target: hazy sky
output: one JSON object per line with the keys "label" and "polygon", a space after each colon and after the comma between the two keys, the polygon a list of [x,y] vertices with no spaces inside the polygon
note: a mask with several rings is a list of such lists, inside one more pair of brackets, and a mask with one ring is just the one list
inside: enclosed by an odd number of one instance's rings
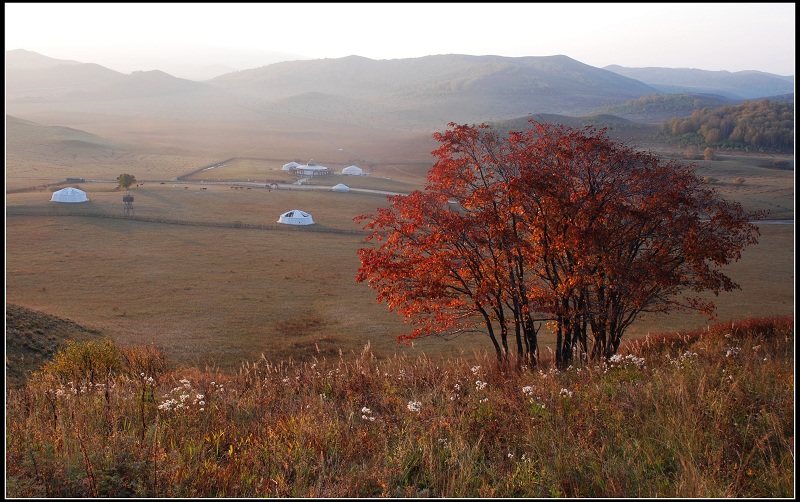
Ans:
{"label": "hazy sky", "polygon": [[25,49],[56,58],[98,63],[121,72],[147,68],[114,68],[113,52],[129,56],[137,51],[160,50],[173,46],[197,43],[209,46],[277,51],[315,58],[337,58],[355,54],[373,59],[411,58],[434,54],[500,55],[510,57],[564,55],[598,68],[613,64],[629,67],[661,67],[735,71],[758,70],[781,75],[794,75],[795,47],[795,3],[663,3],[549,4],[527,3],[377,3],[371,4],[255,3],[11,3],[5,3],[6,50]]}

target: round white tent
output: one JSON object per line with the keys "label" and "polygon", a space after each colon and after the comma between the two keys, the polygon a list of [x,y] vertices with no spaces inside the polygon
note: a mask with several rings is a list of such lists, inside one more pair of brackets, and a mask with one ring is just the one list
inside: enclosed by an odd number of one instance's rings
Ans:
{"label": "round white tent", "polygon": [[340,183],[332,187],[332,191],[339,192],[347,192],[350,190],[348,186],[345,185]]}
{"label": "round white tent", "polygon": [[72,203],[78,203],[87,202],[88,198],[85,192],[77,188],[71,187],[67,187],[53,193],[51,199],[52,202]]}
{"label": "round white tent", "polygon": [[282,168],[283,171],[288,171],[299,166],[300,166],[300,164],[296,162],[293,161],[283,165]]}
{"label": "round white tent", "polygon": [[291,210],[284,213],[279,217],[278,223],[288,224],[293,225],[307,225],[314,224],[314,222],[311,215],[303,211],[294,209],[296,210]]}
{"label": "round white tent", "polygon": [[347,167],[342,170],[342,174],[345,175],[361,175],[363,174],[363,170],[355,165],[350,165],[352,166]]}

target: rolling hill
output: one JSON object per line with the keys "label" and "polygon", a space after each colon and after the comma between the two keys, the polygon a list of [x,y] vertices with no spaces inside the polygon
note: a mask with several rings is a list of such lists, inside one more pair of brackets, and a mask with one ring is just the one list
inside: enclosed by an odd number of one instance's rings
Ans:
{"label": "rolling hill", "polygon": [[[68,126],[120,141],[213,151],[225,156],[281,151],[280,156],[322,159],[343,147],[375,162],[428,159],[431,132],[442,130],[450,123],[500,122],[540,114],[554,114],[567,117],[588,117],[610,114],[649,124],[693,112],[696,98],[676,109],[657,111],[629,106],[637,100],[657,94],[667,85],[702,88],[703,100],[732,101],[724,95],[776,94],[793,86],[793,77],[781,77],[755,72],[708,72],[665,69],[652,78],[622,67],[595,68],[565,56],[527,57],[474,56],[453,54],[404,59],[376,60],[355,56],[333,59],[283,61],[256,68],[231,72],[201,83],[174,77],[157,69],[123,74],[95,64],[53,59],[29,51],[6,51],[6,114],[41,123]],[[426,144],[424,151],[409,151],[404,145]]]}
{"label": "rolling hill", "polygon": [[12,304],[6,303],[5,339],[6,343],[6,385],[16,386],[23,384],[30,372],[37,370],[45,362],[52,358],[55,353],[67,340],[86,341],[100,338],[102,336],[99,332],[92,330],[70,320],[51,315]]}
{"label": "rolling hill", "polygon": [[223,100],[227,106],[246,109],[272,119],[283,116],[394,128],[428,131],[440,128],[450,121],[476,121],[505,119],[532,113],[582,114],[655,92],[653,88],[635,80],[584,64],[564,56],[511,58],[495,56],[438,55],[412,59],[375,60],[354,56],[337,59],[287,61],[258,68],[230,73],[202,83],[175,78],[159,71],[137,72],[126,75],[89,63],[65,64],[56,59],[47,67],[39,57],[35,68],[18,62],[6,66],[8,112],[25,118],[26,110],[45,107],[52,112],[58,109],[74,111],[74,103],[79,101],[85,113],[124,114],[140,113],[162,104],[161,114],[171,118],[186,118]]}
{"label": "rolling hill", "polygon": [[794,93],[794,76],[783,76],[757,71],[741,71],[737,72],[721,71],[711,71],[688,68],[660,68],[656,67],[636,68],[623,67],[618,65],[611,65],[603,68],[617,74],[638,80],[666,93],[699,93],[716,94],[736,100],[755,99],[777,95]]}
{"label": "rolling hill", "polygon": [[4,65],[6,70],[13,69],[24,69],[45,68],[63,65],[79,65],[83,63],[72,60],[65,60],[52,58],[35,52],[21,49],[10,50],[5,51],[5,56]]}
{"label": "rolling hill", "polygon": [[600,109],[611,103],[617,103],[656,91],[652,88],[637,81],[586,65],[565,56],[511,58],[495,56],[438,55],[412,59],[376,60],[353,56],[343,58],[306,61],[289,61],[221,76],[209,81],[210,85],[246,95],[259,96],[266,100],[265,109],[286,109],[275,100],[313,93],[325,93],[331,101],[340,97],[358,100],[375,115],[387,116],[398,122],[412,122],[412,116],[418,117],[418,126],[436,126],[447,120],[464,121],[503,119],[530,113],[550,113],[573,114]]}
{"label": "rolling hill", "polygon": [[[565,56],[527,57],[473,56],[453,54],[404,59],[374,60],[358,56],[330,59],[284,61],[252,69],[231,72],[204,82],[176,78],[158,69],[123,74],[95,64],[49,58],[33,52],[16,50],[6,52],[6,114],[43,126],[62,126],[88,133],[113,143],[145,145],[153,149],[181,150],[192,155],[225,158],[243,155],[291,160],[296,158],[335,162],[359,161],[370,165],[431,162],[432,133],[446,128],[450,122],[465,123],[524,121],[537,116],[558,116],[561,123],[573,119],[598,125],[608,122],[624,138],[646,143],[649,128],[637,126],[689,115],[699,107],[736,102],[724,93],[774,93],[793,85],[793,78],[752,72],[707,72],[664,69],[651,78],[663,85],[680,83],[703,88],[703,94],[668,95],[669,99],[656,99],[660,88],[619,73],[624,68],[598,69]],[[53,139],[59,155],[47,157],[76,166],[118,160],[120,152],[132,149],[112,146],[98,155],[82,156],[87,151],[73,151],[79,144]],[[22,124],[13,122],[6,170],[26,165],[13,160],[26,148],[17,142]],[[99,140],[82,140],[96,148]],[[625,125],[611,115],[634,122]]]}

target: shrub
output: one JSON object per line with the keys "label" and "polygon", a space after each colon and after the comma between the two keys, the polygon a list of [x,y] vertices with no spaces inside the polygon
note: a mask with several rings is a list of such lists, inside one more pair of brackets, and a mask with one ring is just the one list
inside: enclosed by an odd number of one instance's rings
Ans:
{"label": "shrub", "polygon": [[44,364],[40,371],[45,376],[50,376],[63,383],[70,381],[77,385],[88,383],[103,383],[111,376],[122,369],[122,360],[120,350],[110,339],[105,338],[98,341],[79,342],[69,341],[55,354],[52,360]]}

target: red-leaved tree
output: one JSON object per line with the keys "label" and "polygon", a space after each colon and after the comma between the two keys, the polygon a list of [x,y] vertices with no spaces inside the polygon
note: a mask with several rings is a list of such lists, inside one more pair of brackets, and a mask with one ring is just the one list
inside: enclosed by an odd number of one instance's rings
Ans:
{"label": "red-leaved tree", "polygon": [[443,145],[432,153],[437,157],[424,190],[389,198],[389,207],[355,218],[369,230],[373,246],[360,249],[361,266],[356,277],[378,291],[378,299],[417,327],[399,339],[408,341],[421,336],[477,332],[487,334],[501,360],[508,360],[513,342],[520,361],[535,363],[538,358],[538,333],[543,322],[551,323],[557,338],[556,362],[567,365],[577,353],[597,359],[615,355],[625,331],[641,313],[691,309],[713,315],[714,304],[697,296],[702,291],[720,292],[739,288],[720,268],[739,259],[743,247],[757,242],[758,230],[751,222],[763,217],[763,213],[745,213],[738,203],[724,200],[695,174],[693,165],[661,161],[658,157],[609,140],[603,130],[577,129],[533,122],[527,130],[511,132],[503,139],[489,127],[450,124],[451,129],[434,136]]}

